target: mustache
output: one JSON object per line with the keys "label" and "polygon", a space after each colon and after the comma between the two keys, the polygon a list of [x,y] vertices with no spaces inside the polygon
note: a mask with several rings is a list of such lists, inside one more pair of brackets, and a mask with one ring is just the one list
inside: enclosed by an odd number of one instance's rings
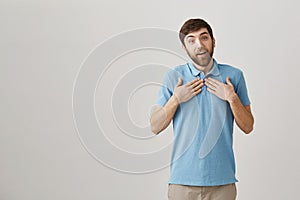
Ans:
{"label": "mustache", "polygon": [[199,55],[207,53],[209,51],[203,51],[199,52],[196,52],[196,55]]}
{"label": "mustache", "polygon": [[200,49],[194,53],[198,54],[196,55],[200,54],[203,54],[209,52],[205,49]]}

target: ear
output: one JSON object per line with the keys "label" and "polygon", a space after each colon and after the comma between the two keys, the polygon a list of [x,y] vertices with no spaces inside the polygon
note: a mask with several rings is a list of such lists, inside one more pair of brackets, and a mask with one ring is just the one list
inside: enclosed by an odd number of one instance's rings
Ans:
{"label": "ear", "polygon": [[213,47],[217,46],[216,45],[216,41],[214,37],[212,41],[213,41]]}
{"label": "ear", "polygon": [[182,48],[186,51],[187,51],[185,45],[182,45]]}

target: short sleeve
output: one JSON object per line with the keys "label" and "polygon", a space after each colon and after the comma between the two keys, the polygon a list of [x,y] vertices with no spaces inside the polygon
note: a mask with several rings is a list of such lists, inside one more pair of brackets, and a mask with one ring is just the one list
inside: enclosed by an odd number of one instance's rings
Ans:
{"label": "short sleeve", "polygon": [[248,95],[248,93],[245,80],[243,73],[241,71],[241,75],[239,80],[237,84],[236,92],[238,96],[239,97],[241,102],[244,106],[249,105],[250,105],[250,101]]}
{"label": "short sleeve", "polygon": [[161,106],[164,106],[172,95],[173,93],[170,86],[171,86],[170,80],[169,77],[169,73],[167,72],[164,76],[163,80],[158,93],[156,103],[157,104]]}

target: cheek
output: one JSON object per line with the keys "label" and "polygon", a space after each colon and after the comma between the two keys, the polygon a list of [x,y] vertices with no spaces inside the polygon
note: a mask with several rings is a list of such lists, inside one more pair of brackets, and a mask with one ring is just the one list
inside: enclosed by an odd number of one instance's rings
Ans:
{"label": "cheek", "polygon": [[194,48],[190,46],[186,48],[187,52],[192,53],[194,50]]}
{"label": "cheek", "polygon": [[204,46],[207,50],[211,51],[214,47],[214,44],[210,42],[208,42],[204,44]]}

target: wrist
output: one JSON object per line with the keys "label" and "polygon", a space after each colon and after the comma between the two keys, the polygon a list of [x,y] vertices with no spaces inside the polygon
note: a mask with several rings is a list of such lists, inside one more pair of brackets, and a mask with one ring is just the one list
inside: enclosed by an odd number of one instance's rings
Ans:
{"label": "wrist", "polygon": [[173,104],[178,105],[180,104],[179,98],[174,94],[170,97],[170,98],[173,103]]}
{"label": "wrist", "polygon": [[232,104],[233,103],[237,101],[238,97],[239,96],[235,93],[231,94],[233,95],[229,95],[231,96],[227,99],[228,103]]}

